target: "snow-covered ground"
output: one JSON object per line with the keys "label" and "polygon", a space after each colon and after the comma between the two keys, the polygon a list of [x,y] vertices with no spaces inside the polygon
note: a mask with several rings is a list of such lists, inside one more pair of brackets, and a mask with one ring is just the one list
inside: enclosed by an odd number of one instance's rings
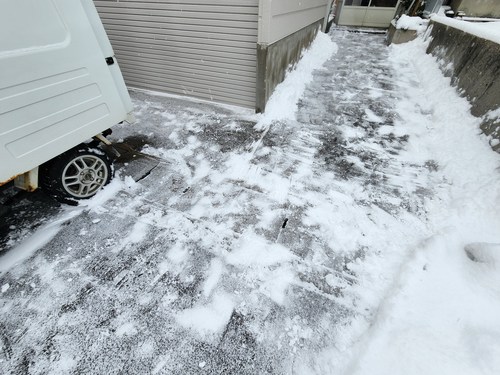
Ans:
{"label": "snow-covered ground", "polygon": [[[497,374],[500,370],[500,215],[495,211],[500,203],[500,159],[479,131],[479,120],[470,115],[469,106],[440,72],[436,61],[425,53],[425,42],[421,38],[404,45],[385,47],[383,36],[333,30],[329,36],[320,35],[304,58],[276,92],[265,115],[255,115],[242,110],[139,92],[133,93],[138,124],[116,126],[114,140],[140,146],[142,153],[121,168],[119,176],[96,197],[75,208],[62,208],[38,221],[36,232],[16,225],[3,243],[7,249],[0,259],[0,312],[0,373],[307,374]],[[157,161],[151,172],[136,182],[126,174],[149,157]]]}
{"label": "snow-covered ground", "polygon": [[[352,347],[344,353],[336,348],[326,352],[326,361],[334,364],[347,354],[347,366],[339,369],[354,374],[497,374],[500,370],[500,218],[497,208],[500,202],[499,156],[489,151],[486,137],[479,135],[479,120],[470,115],[468,102],[457,95],[448,78],[444,78],[432,57],[425,54],[426,43],[420,38],[409,44],[391,47],[390,58],[399,81],[398,86],[406,93],[396,104],[398,119],[395,126],[409,137],[406,149],[400,156],[417,165],[426,160],[433,160],[436,164],[432,196],[425,200],[425,225],[427,232],[416,246],[402,246],[400,250],[408,256],[396,271],[387,289],[381,294],[382,299],[373,320]],[[369,299],[373,298],[372,291],[368,289]]]}

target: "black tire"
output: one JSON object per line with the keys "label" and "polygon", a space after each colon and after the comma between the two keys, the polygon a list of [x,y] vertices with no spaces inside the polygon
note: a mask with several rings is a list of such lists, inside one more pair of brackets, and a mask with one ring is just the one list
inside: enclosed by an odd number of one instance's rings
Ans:
{"label": "black tire", "polygon": [[79,200],[91,198],[103,187],[109,183],[114,174],[111,161],[105,152],[97,148],[92,148],[82,145],[66,152],[51,160],[40,167],[40,185],[43,190],[60,202],[75,205],[77,204]]}

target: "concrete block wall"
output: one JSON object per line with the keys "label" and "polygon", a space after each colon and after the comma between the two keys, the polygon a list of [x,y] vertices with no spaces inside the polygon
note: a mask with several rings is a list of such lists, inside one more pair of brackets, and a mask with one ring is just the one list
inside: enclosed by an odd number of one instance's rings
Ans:
{"label": "concrete block wall", "polygon": [[415,39],[418,35],[416,30],[396,29],[395,22],[391,22],[387,34],[386,39],[387,45],[394,44],[401,44],[406,43]]}
{"label": "concrete block wall", "polygon": [[[430,34],[431,40],[427,52],[444,61],[442,65],[446,75],[451,75],[453,82],[467,98],[472,106],[471,111],[473,115],[483,119],[481,127],[484,133],[500,140],[500,48],[500,44],[476,36],[434,20],[430,24]],[[492,116],[495,110],[499,115]],[[495,150],[500,151],[500,147],[496,146]]]}

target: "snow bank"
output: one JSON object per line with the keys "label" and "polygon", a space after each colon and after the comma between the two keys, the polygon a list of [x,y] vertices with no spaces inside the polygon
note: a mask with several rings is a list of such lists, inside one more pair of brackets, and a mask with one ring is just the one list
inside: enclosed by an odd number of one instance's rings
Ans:
{"label": "snow bank", "polygon": [[267,103],[265,112],[261,117],[255,128],[261,130],[266,128],[273,122],[294,119],[298,102],[304,91],[307,84],[311,82],[313,78],[313,71],[322,67],[325,62],[337,51],[337,46],[328,35],[319,32],[309,49],[305,51],[294,69],[287,74],[285,80],[277,86]]}
{"label": "snow bank", "polygon": [[462,374],[498,374],[500,367],[500,274],[498,269],[491,264],[478,263],[468,259],[456,234],[453,230],[446,234],[439,234],[425,242],[417,251],[414,258],[404,268],[388,299],[384,303],[380,309],[376,323],[369,334],[369,341],[361,354],[361,360],[355,364],[353,374],[385,374],[390,373],[451,375]]}
{"label": "snow bank", "polygon": [[435,17],[431,17],[432,20],[452,27],[474,35],[494,42],[500,44],[500,22],[469,22],[462,20],[449,18],[447,17],[433,16]]}
{"label": "snow bank", "polygon": [[414,161],[433,160],[440,166],[437,175],[441,182],[436,196],[427,202],[428,226],[433,234],[413,250],[413,254],[402,268],[392,286],[387,290],[374,323],[357,344],[347,368],[350,374],[437,374],[441,375],[470,374],[500,374],[500,216],[497,210],[500,204],[500,156],[490,150],[486,137],[479,136],[479,120],[471,115],[469,103],[461,97],[442,74],[435,59],[425,53],[427,45],[421,38],[407,44],[392,47],[391,58],[400,80],[400,86],[407,96],[398,103],[399,122],[395,125],[410,134],[407,158]]}

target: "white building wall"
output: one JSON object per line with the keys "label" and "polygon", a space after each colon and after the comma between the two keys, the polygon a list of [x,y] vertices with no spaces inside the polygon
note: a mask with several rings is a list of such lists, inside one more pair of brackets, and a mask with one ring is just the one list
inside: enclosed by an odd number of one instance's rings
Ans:
{"label": "white building wall", "polygon": [[262,45],[269,45],[274,43],[320,20],[324,19],[332,0],[260,0],[259,13],[259,35],[258,42]]}

